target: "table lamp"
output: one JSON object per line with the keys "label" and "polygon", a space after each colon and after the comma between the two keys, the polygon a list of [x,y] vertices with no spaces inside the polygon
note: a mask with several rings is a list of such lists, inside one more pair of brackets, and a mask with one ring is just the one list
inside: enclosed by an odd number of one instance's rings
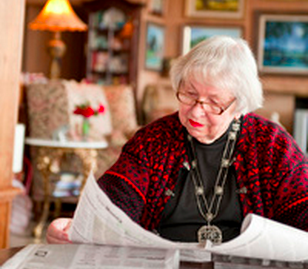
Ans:
{"label": "table lamp", "polygon": [[61,69],[60,65],[61,59],[65,53],[66,49],[66,45],[61,39],[61,31],[87,31],[87,25],[80,20],[74,11],[70,4],[68,0],[48,0],[39,14],[33,21],[28,24],[29,28],[33,30],[44,30],[50,31],[54,33],[53,39],[48,43],[48,50],[52,57],[52,60],[50,70],[50,78],[59,78]]}

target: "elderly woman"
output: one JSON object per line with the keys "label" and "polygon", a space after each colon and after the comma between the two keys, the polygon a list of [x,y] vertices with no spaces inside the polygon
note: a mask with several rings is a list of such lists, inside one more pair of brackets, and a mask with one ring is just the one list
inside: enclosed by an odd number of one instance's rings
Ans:
{"label": "elderly woman", "polygon": [[[188,54],[181,57],[172,65],[171,78],[179,103],[179,112],[160,119],[139,130],[135,135],[124,147],[118,160],[98,181],[100,188],[106,192],[113,202],[123,210],[135,221],[147,229],[155,231],[163,237],[176,241],[191,242],[210,240],[217,243],[228,241],[238,235],[243,218],[250,212],[308,231],[308,181],[307,158],[296,144],[292,137],[277,125],[251,112],[262,105],[262,88],[258,76],[256,64],[251,51],[244,40],[221,36],[210,38],[194,47]],[[53,222],[48,229],[47,240],[52,243],[66,243],[70,219],[60,219]]]}

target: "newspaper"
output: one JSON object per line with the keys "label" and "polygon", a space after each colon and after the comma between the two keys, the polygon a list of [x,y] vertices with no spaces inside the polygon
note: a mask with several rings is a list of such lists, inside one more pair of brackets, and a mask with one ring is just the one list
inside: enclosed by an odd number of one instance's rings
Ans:
{"label": "newspaper", "polygon": [[227,242],[217,245],[213,245],[210,241],[203,245],[196,243],[184,243],[174,242],[164,239],[153,233],[144,229],[132,220],[119,208],[113,204],[105,193],[101,190],[92,174],[90,174],[77,207],[69,233],[69,237],[72,242],[81,243],[112,245],[144,247],[174,249],[180,249],[180,259],[186,261],[209,261],[212,253],[232,255],[236,256],[269,260],[296,262],[308,261],[308,233],[304,231],[253,214],[249,214],[244,220],[242,225],[241,234],[237,237]]}
{"label": "newspaper", "polygon": [[73,221],[69,231],[69,238],[71,242],[78,243],[101,244],[122,246],[149,247],[154,248],[177,249],[181,249],[181,260],[200,262],[211,260],[211,252],[204,252],[204,248],[198,248],[198,243],[176,243],[160,237],[155,234],[144,229],[139,225],[133,221],[119,208],[112,203],[108,197],[99,187],[93,175],[94,174],[90,174],[81,196],[75,212]]}
{"label": "newspaper", "polygon": [[37,244],[30,244],[17,253],[14,257],[9,260],[0,268],[5,269],[40,269],[44,268],[53,269],[98,269],[96,268],[113,269],[151,268],[160,269],[179,269],[179,251],[172,249],[154,249],[116,246],[76,244],[57,245]]}

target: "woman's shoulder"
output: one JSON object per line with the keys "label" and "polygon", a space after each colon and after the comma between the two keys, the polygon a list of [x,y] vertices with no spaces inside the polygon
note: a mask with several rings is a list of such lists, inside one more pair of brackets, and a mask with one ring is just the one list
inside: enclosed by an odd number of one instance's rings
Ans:
{"label": "woman's shoulder", "polygon": [[284,130],[281,126],[274,122],[262,116],[255,113],[249,113],[243,116],[243,128],[247,128],[248,129],[253,133],[263,133],[261,132],[269,133],[273,133],[285,135],[288,135],[286,130]]}
{"label": "woman's shoulder", "polygon": [[125,144],[123,150],[126,152],[136,152],[140,151],[163,156],[162,152],[176,152],[176,154],[180,154],[184,149],[185,133],[183,125],[179,122],[178,113],[173,113],[175,114],[168,115],[161,118],[152,122],[138,130],[134,136]]}
{"label": "woman's shoulder", "polygon": [[260,146],[265,147],[267,146],[278,147],[282,150],[289,149],[300,151],[294,139],[291,134],[290,134],[278,124],[261,116],[254,113],[249,113],[245,115],[244,114],[243,119],[241,136],[240,140],[244,141],[248,141],[252,142],[256,146]]}

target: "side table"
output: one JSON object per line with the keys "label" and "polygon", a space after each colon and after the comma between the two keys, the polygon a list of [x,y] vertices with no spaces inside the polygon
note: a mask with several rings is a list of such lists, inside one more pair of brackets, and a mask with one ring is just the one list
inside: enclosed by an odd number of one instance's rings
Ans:
{"label": "side table", "polygon": [[30,138],[25,138],[25,144],[30,146],[34,146],[38,148],[37,163],[37,167],[41,174],[43,179],[43,184],[44,200],[43,211],[41,215],[38,223],[33,230],[35,238],[41,238],[43,229],[44,228],[49,214],[51,193],[50,190],[50,176],[52,172],[51,167],[54,161],[61,159],[63,155],[67,153],[71,153],[75,154],[80,157],[83,167],[83,181],[81,185],[81,189],[82,189],[89,174],[92,169],[94,173],[97,167],[97,150],[104,149],[108,147],[108,143],[105,141],[86,142],[80,141],[81,142],[69,141],[63,142],[59,141]]}

